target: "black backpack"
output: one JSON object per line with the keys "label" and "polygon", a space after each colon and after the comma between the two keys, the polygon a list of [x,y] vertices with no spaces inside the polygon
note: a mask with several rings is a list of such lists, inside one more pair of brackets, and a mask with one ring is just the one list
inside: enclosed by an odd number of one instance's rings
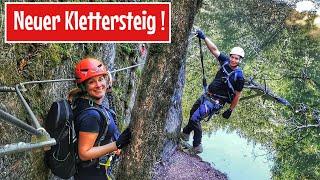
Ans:
{"label": "black backpack", "polygon": [[[77,164],[79,161],[77,151],[77,140],[76,133],[74,127],[74,122],[75,116],[70,103],[66,99],[57,101],[52,104],[44,123],[45,128],[52,138],[56,139],[56,145],[52,146],[51,145],[51,149],[45,152],[45,163],[53,174],[61,178],[67,179],[71,177],[76,173],[77,169]],[[93,107],[87,107],[80,112],[91,109],[96,109],[103,118],[104,116],[105,122],[108,122],[108,119],[100,109]],[[102,139],[103,133],[99,133],[97,140]],[[104,130],[106,130],[108,123],[104,123]]]}

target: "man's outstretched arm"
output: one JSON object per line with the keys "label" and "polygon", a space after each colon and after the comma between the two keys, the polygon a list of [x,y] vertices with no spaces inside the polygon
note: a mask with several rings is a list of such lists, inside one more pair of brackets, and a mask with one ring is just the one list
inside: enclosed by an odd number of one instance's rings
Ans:
{"label": "man's outstretched arm", "polygon": [[198,37],[204,40],[206,44],[206,45],[210,51],[216,58],[217,60],[220,54],[220,52],[217,47],[209,38],[205,36],[204,32],[200,30],[197,30],[197,37]]}
{"label": "man's outstretched arm", "polygon": [[217,60],[220,55],[220,52],[215,44],[207,37],[205,38],[205,42],[207,46],[210,51],[215,57]]}

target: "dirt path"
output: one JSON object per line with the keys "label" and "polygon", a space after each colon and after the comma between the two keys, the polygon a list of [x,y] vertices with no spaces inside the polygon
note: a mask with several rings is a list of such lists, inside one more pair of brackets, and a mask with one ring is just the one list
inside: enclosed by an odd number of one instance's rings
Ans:
{"label": "dirt path", "polygon": [[227,174],[222,173],[211,166],[210,163],[203,161],[202,160],[199,156],[194,155],[190,155],[186,153],[179,150],[178,150],[171,156],[170,161],[163,164],[157,166],[154,175],[155,173],[154,179],[157,180],[161,180],[165,179],[168,180],[195,179],[212,180],[226,180],[228,179],[226,175]]}

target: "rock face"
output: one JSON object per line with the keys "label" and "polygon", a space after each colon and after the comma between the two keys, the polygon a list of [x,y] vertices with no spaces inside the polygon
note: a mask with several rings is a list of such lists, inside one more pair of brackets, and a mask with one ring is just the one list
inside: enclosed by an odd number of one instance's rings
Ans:
{"label": "rock face", "polygon": [[167,117],[166,121],[166,125],[165,129],[167,138],[166,139],[164,143],[163,150],[161,154],[161,159],[165,161],[175,152],[177,146],[179,134],[181,128],[182,116],[182,108],[181,106],[182,102],[183,88],[185,80],[185,65],[182,65],[179,71],[179,77],[177,83],[176,90],[175,88],[174,93],[171,99],[171,103]]}

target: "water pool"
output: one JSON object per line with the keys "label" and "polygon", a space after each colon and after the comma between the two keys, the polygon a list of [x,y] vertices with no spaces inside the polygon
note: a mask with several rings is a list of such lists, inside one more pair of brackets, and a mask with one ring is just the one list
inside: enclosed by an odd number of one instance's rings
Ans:
{"label": "water pool", "polygon": [[[208,134],[203,134],[203,138],[202,141],[204,150],[203,153],[199,154],[203,160],[211,163],[213,167],[227,174],[228,178],[231,180],[266,180],[271,179],[271,172],[270,170],[273,164],[273,162],[267,158],[267,151],[259,144],[255,144],[252,142],[248,143],[246,139],[241,137],[235,132],[227,132],[224,130],[219,130],[213,133],[209,136]],[[256,155],[264,155],[262,156],[254,156]]]}

